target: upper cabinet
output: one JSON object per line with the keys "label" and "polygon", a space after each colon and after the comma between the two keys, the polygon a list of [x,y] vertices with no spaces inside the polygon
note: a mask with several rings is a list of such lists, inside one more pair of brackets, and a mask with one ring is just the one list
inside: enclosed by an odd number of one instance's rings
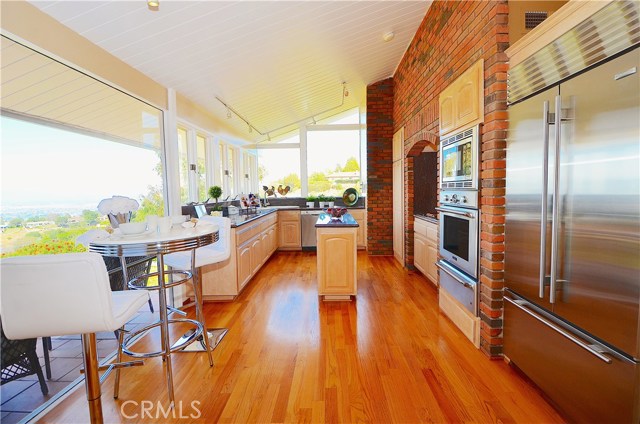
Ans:
{"label": "upper cabinet", "polygon": [[450,84],[440,95],[439,98],[440,120],[440,136],[446,135],[460,128],[473,125],[482,122],[484,117],[484,99],[483,94],[484,86],[483,82],[484,74],[483,60],[481,59]]}

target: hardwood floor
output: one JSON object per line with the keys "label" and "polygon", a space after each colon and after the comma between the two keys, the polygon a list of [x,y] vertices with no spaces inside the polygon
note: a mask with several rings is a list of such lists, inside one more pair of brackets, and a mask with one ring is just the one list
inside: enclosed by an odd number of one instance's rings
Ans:
{"label": "hardwood floor", "polygon": [[[206,304],[205,309],[208,326],[227,326],[230,331],[214,353],[215,366],[210,369],[205,354],[184,353],[172,355],[177,407],[166,419],[168,403],[162,361],[158,358],[147,360],[145,366],[123,370],[119,400],[112,399],[113,376],[104,383],[102,397],[105,422],[192,422],[196,423],[293,422],[393,422],[555,423],[564,421],[529,383],[502,361],[491,361],[468,341],[438,309],[437,291],[423,276],[403,270],[392,257],[369,257],[363,252],[358,253],[358,297],[353,302],[319,302],[316,285],[316,255],[311,253],[281,253],[274,255],[235,302]],[[70,423],[89,422],[83,387],[45,416],[41,422]],[[159,337],[155,333],[139,343],[139,350],[158,345]],[[142,400],[153,407],[142,411]]]}

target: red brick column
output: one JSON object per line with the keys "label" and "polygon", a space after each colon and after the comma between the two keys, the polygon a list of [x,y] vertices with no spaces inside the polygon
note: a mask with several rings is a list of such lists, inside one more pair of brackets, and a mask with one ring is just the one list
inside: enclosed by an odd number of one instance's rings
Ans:
{"label": "red brick column", "polygon": [[[505,154],[507,119],[506,96],[506,82],[507,60],[504,50],[508,47],[508,8],[506,0],[496,1],[434,1],[406,52],[393,77],[394,85],[393,132],[405,127],[405,151],[410,157],[427,145],[437,146],[438,141],[439,93],[480,58],[484,59],[484,89],[485,104],[481,151],[481,254],[480,289],[481,349],[490,356],[500,356],[502,349],[502,291],[504,274]],[[408,205],[405,209],[405,254],[408,266],[413,264],[413,232],[412,187],[405,187],[405,196]],[[405,159],[405,180],[411,185],[413,180],[413,161]]]}
{"label": "red brick column", "polygon": [[367,86],[367,231],[368,251],[369,255],[393,255],[392,181],[392,152],[393,128],[393,100],[394,84],[393,79],[389,78]]}

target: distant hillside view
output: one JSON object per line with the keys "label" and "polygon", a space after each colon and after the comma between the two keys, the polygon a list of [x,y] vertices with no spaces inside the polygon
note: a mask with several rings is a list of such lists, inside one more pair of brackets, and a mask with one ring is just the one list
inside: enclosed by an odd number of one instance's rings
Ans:
{"label": "distant hillside view", "polygon": [[144,221],[149,214],[163,215],[164,207],[162,184],[162,169],[159,152],[153,149],[138,147],[49,126],[7,117],[3,115],[1,119],[1,159],[2,185],[0,211],[0,224],[1,232],[0,255],[5,256],[34,255],[83,251],[84,247],[75,245],[75,239],[89,229],[110,227],[108,219],[96,210],[100,200],[117,194],[135,198],[141,206],[133,216],[133,221]]}

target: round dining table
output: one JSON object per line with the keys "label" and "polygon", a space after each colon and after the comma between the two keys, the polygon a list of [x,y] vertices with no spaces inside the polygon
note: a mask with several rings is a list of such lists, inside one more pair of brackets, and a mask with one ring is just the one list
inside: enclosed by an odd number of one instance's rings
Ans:
{"label": "round dining table", "polygon": [[[180,224],[172,226],[169,232],[146,231],[140,234],[124,235],[117,229],[107,237],[96,238],[89,243],[89,251],[101,254],[103,256],[120,257],[124,278],[129,289],[158,290],[160,307],[159,320],[129,335],[125,342],[120,331],[118,357],[119,362],[121,350],[131,356],[142,358],[162,356],[166,365],[167,385],[170,403],[174,404],[173,380],[170,353],[181,350],[198,339],[206,330],[202,308],[202,300],[196,299],[198,321],[189,319],[169,319],[168,311],[183,313],[168,305],[166,289],[185,283],[192,278],[195,259],[195,249],[214,243],[219,240],[219,229],[217,225],[200,221],[193,227],[186,227]],[[143,353],[131,351],[128,346],[135,336],[157,326],[160,326],[162,349],[156,352]],[[146,274],[129,281],[125,257],[157,256],[157,272]],[[167,254],[182,251],[192,251],[192,271],[172,270],[165,270],[163,256]],[[182,337],[179,344],[171,344],[169,338],[169,324],[185,322],[195,325],[196,330],[190,332],[188,337]],[[147,278],[157,276],[159,286],[146,286]],[[119,373],[116,369],[116,389],[119,383]],[[212,365],[211,352],[208,346],[206,350],[210,356],[209,361]],[[199,288],[193,287],[197,298]],[[204,341],[208,344],[208,337],[203,337]],[[167,276],[171,276],[171,281],[167,281]]]}

